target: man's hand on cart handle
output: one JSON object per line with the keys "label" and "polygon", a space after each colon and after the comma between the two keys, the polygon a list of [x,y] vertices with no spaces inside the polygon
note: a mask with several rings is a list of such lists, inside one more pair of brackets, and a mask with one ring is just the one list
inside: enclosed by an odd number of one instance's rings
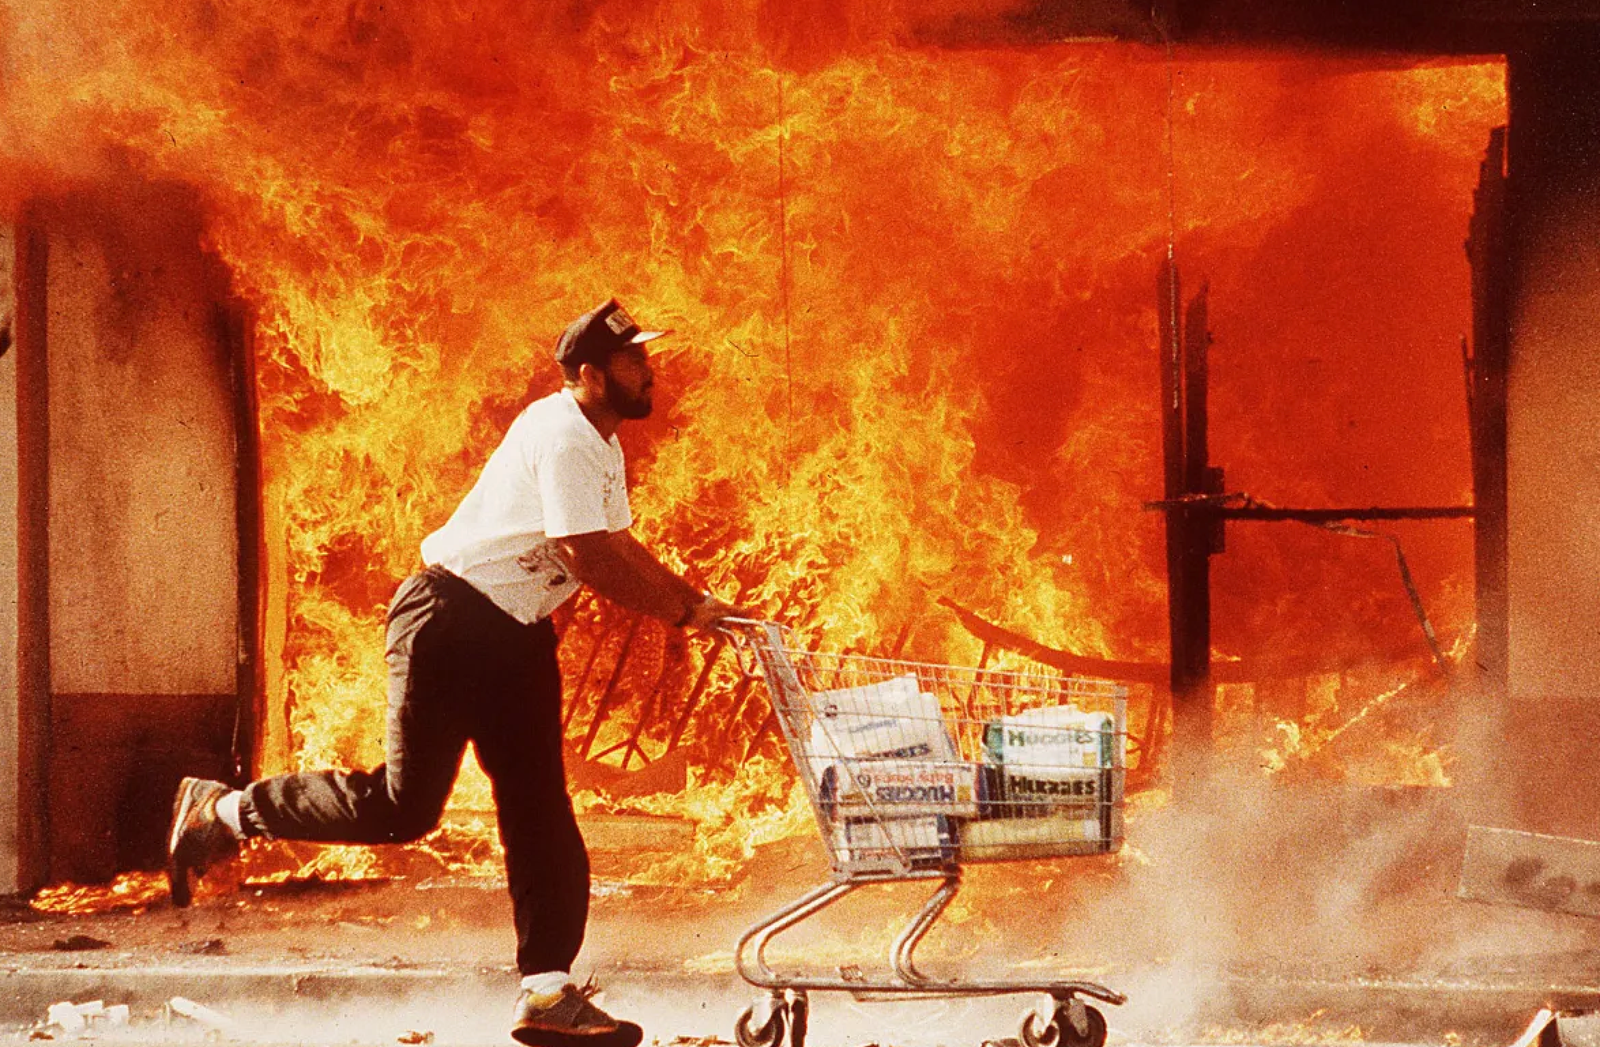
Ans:
{"label": "man's hand on cart handle", "polygon": [[715,629],[727,618],[750,617],[745,610],[729,604],[708,593],[704,593],[699,601],[688,606],[678,624],[682,627],[702,631]]}

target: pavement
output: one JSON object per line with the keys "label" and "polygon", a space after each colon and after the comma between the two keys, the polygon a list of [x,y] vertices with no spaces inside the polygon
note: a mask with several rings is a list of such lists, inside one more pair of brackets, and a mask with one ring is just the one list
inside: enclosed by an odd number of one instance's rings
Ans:
{"label": "pavement", "polygon": [[[1454,896],[1454,856],[1434,816],[1412,810],[1403,819],[1421,830],[1403,844],[1362,853],[1350,833],[1318,853],[1293,855],[1304,875],[1271,877],[1272,856],[1305,835],[1257,832],[1251,853],[1204,856],[1170,849],[1159,824],[1147,824],[1141,845],[1107,858],[968,869],[963,893],[918,954],[924,971],[962,978],[1064,978],[1099,981],[1130,996],[1124,1007],[1105,1007],[1113,1043],[1349,1043],[1510,1044],[1539,1008],[1600,1009],[1600,920],[1461,901]],[[126,1036],[234,1038],[267,1043],[501,1043],[515,987],[509,900],[494,879],[388,879],[361,882],[246,883],[204,887],[189,910],[173,909],[162,895],[100,896],[91,912],[46,912],[18,898],[0,904],[0,1038],[70,1038],[45,1018],[53,1004],[126,1005]],[[706,1045],[730,1041],[737,1013],[762,995],[738,979],[731,954],[739,935],[759,918],[827,878],[827,859],[816,841],[797,838],[762,847],[735,881],[706,885],[642,886],[625,882],[626,859],[598,862],[589,936],[575,974],[601,982],[606,1007],[643,1023],[649,1044]],[[811,1044],[954,1047],[1010,1039],[1033,997],[863,1003],[837,992],[812,994]],[[874,888],[776,940],[770,958],[778,970],[832,975],[846,968],[873,969],[928,890],[922,885]],[[174,1001],[192,1001],[223,1017],[216,1027],[174,1011]],[[83,1032],[114,1036],[107,1019],[94,1018]],[[1218,866],[1230,869],[1226,891],[1215,878]]]}

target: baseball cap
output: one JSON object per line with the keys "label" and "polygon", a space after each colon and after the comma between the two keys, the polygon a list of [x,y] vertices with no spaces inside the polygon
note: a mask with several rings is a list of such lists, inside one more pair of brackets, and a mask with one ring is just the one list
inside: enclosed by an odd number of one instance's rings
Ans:
{"label": "baseball cap", "polygon": [[600,366],[614,352],[627,346],[645,343],[674,332],[670,330],[644,331],[616,299],[612,299],[582,315],[570,324],[559,339],[555,352],[557,364],[574,366],[586,362]]}

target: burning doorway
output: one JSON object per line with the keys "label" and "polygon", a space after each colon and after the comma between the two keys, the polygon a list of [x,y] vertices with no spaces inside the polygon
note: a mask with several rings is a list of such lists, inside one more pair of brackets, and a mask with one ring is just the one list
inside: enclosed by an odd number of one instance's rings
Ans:
{"label": "burning doorway", "polygon": [[[519,404],[553,384],[542,349],[568,314],[614,292],[692,333],[660,357],[667,400],[631,452],[645,537],[717,564],[707,584],[799,623],[816,642],[951,660],[980,660],[983,644],[937,605],[942,595],[1049,646],[1120,661],[1160,661],[1165,623],[1160,522],[1141,507],[1159,491],[1153,272],[1169,248],[1212,283],[1215,450],[1241,487],[1292,504],[1460,504],[1471,487],[1458,344],[1471,325],[1464,235],[1479,158],[1505,111],[1503,62],[1203,55],[1115,43],[950,48],[903,42],[896,26],[848,20],[818,33],[774,10],[717,9],[671,27],[623,9],[539,16],[509,11],[493,34],[444,14],[353,5],[342,21],[278,27],[272,13],[175,15],[177,65],[97,53],[82,60],[111,63],[93,104],[114,118],[90,128],[41,95],[17,103],[28,120],[129,149],[152,171],[189,180],[206,201],[206,239],[255,310],[262,444],[265,710],[254,754],[258,770],[377,760],[381,605]],[[755,837],[803,826],[763,708],[715,645],[693,646],[592,603],[568,615],[569,738],[594,779],[692,766],[694,790],[636,806],[696,815],[695,876],[724,875]],[[1428,660],[1385,551],[1310,534],[1238,539],[1218,581],[1218,658],[1297,646],[1318,655],[1281,700],[1255,688],[1224,695],[1252,726],[1259,708],[1292,723],[1351,701],[1402,660]],[[1440,524],[1404,537],[1423,598],[1448,642],[1470,629],[1471,534]],[[466,813],[421,856],[443,868],[475,868],[486,853]],[[1444,753],[1422,716],[1398,736],[1417,763]],[[464,813],[487,805],[482,777],[468,773],[455,804]],[[1368,762],[1380,781],[1406,774],[1379,744]]]}

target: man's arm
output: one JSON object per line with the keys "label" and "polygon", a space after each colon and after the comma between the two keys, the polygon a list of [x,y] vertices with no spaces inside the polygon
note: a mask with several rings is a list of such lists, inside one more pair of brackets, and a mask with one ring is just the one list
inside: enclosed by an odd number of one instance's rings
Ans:
{"label": "man's arm", "polygon": [[697,589],[664,565],[627,531],[608,532],[598,531],[554,539],[578,579],[612,601],[630,609],[654,616],[677,626],[708,628],[727,617],[739,615],[738,610]]}

